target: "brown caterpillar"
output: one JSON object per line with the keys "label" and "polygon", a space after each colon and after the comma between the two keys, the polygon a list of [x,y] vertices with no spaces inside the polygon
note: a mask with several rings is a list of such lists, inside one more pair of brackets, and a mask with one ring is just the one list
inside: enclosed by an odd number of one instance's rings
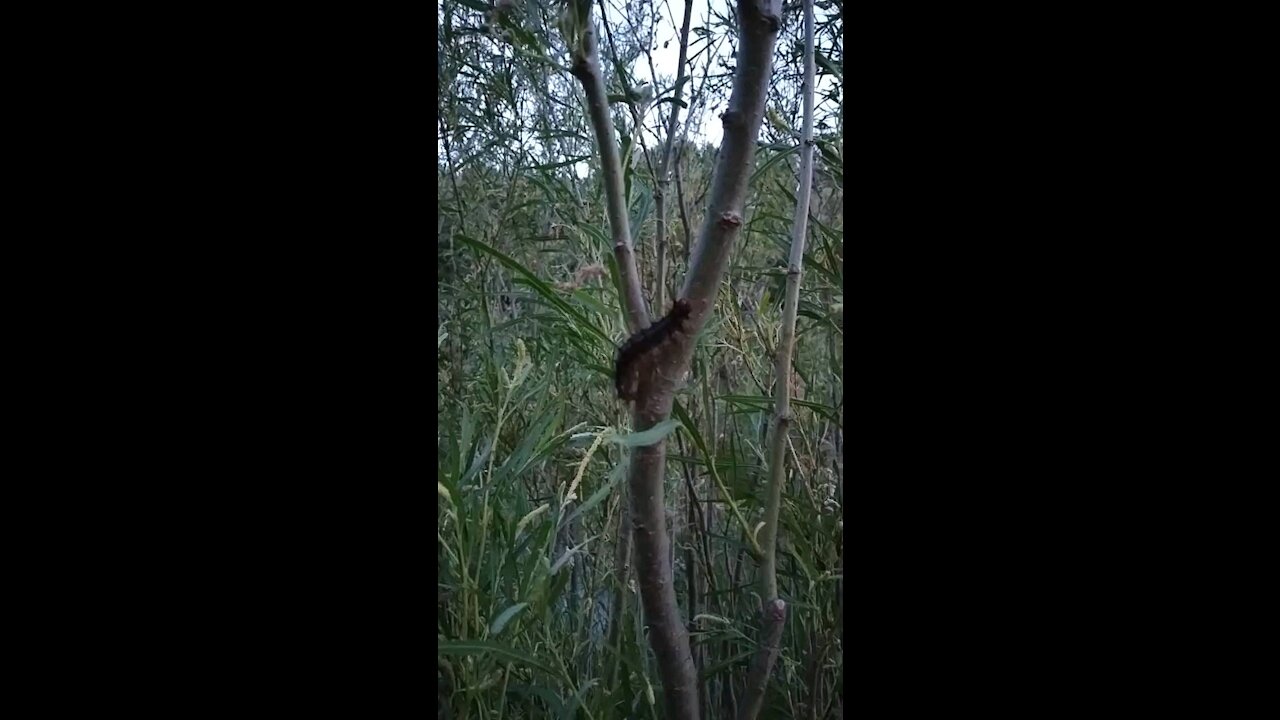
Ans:
{"label": "brown caterpillar", "polygon": [[656,322],[632,335],[619,349],[615,366],[615,383],[619,398],[625,400],[635,400],[639,382],[639,374],[643,359],[675,334],[685,332],[687,328],[687,321],[691,313],[691,306],[686,299],[677,299],[668,313]]}

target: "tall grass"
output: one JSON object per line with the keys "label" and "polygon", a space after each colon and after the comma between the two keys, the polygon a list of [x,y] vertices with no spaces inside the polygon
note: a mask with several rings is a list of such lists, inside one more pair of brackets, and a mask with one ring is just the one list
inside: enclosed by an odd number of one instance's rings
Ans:
{"label": "tall grass", "polygon": [[[615,348],[626,336],[616,265],[598,181],[578,177],[563,160],[577,147],[588,157],[586,120],[544,92],[561,81],[546,65],[492,51],[488,40],[459,31],[441,57],[442,84],[454,89],[441,99],[441,139],[450,145],[439,170],[437,528],[438,716],[457,718],[662,718],[662,692],[635,584],[616,551],[626,520],[626,470],[633,447],[654,437],[633,434],[628,411],[614,396],[612,370]],[[757,547],[766,498],[768,437],[787,254],[793,220],[796,152],[780,136],[758,150],[742,232],[712,320],[699,336],[692,370],[678,393],[671,422],[646,432],[669,434],[665,497],[675,589],[699,670],[704,718],[734,717],[761,629]],[[788,469],[779,510],[777,581],[789,613],[761,718],[827,718],[836,715],[842,682],[843,246],[842,140],[829,135],[817,141],[820,160],[799,302],[792,392],[794,416],[785,449]],[[699,226],[715,150],[688,146],[674,152],[667,285],[683,275],[688,252],[674,226]],[[652,177],[628,173],[629,211],[643,287],[658,288]],[[526,118],[528,128],[496,120],[504,116]]]}
{"label": "tall grass", "polygon": [[[626,465],[633,443],[624,406],[613,397],[612,354],[626,332],[612,288],[600,278],[572,288],[578,266],[607,262],[607,252],[589,232],[570,232],[555,245],[511,242],[509,254],[456,232],[458,278],[442,284],[438,371],[440,382],[438,461],[439,704],[442,718],[661,718],[660,689],[633,581],[624,584],[614,555],[623,509]],[[779,269],[766,263],[788,225],[757,209],[720,300],[718,317],[701,335],[693,371],[678,395],[674,423],[658,430],[672,433],[666,492],[676,588],[700,669],[705,717],[729,717],[735,711],[759,629],[757,566],[752,550],[765,502],[767,435],[772,402],[771,356],[781,318]],[[778,583],[790,612],[763,717],[830,717],[841,683],[840,621],[841,323],[833,308],[841,290],[822,278],[841,280],[839,231],[819,232],[806,261],[817,279],[802,294],[793,390],[796,418],[787,447],[789,472],[780,510]]]}

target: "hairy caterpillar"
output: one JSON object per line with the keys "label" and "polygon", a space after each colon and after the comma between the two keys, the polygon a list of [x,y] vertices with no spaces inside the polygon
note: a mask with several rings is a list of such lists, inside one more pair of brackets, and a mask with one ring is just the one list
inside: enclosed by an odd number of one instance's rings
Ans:
{"label": "hairy caterpillar", "polygon": [[676,334],[685,332],[688,319],[691,313],[691,307],[687,300],[677,299],[668,313],[656,322],[632,335],[619,349],[615,366],[615,381],[618,397],[624,400],[634,400],[638,389],[641,361],[653,351]]}

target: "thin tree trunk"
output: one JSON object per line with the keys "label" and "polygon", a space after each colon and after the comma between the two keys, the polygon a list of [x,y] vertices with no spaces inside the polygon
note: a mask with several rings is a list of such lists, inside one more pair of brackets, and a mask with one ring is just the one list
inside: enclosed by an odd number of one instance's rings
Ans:
{"label": "thin tree trunk", "polygon": [[[647,430],[670,416],[676,386],[690,368],[696,335],[709,319],[732,248],[743,223],[742,215],[772,68],[772,56],[780,24],[780,0],[738,0],[738,15],[740,22],[737,67],[727,113],[723,114],[724,139],[714,173],[708,213],[680,295],[690,306],[686,332],[675,335],[672,342],[643,368],[634,408],[633,429]],[[697,670],[693,662],[687,630],[680,616],[673,585],[669,538],[665,521],[664,490],[666,439],[635,449],[628,478],[634,534],[633,559],[651,645],[660,671],[668,720],[697,720],[700,716]],[[633,332],[647,324],[630,238],[617,149],[613,141],[594,28],[590,20],[591,0],[576,0],[561,22],[573,55],[572,70],[587,92],[589,114],[601,153],[610,220]]]}
{"label": "thin tree trunk", "polygon": [[[724,139],[714,173],[707,216],[680,295],[691,307],[687,333],[676,338],[668,351],[655,359],[642,380],[635,412],[635,430],[646,430],[669,417],[677,383],[689,369],[696,335],[710,317],[731,250],[743,223],[743,212],[772,66],[772,54],[780,24],[778,0],[740,0],[738,7],[740,23],[738,62],[728,109],[723,116]],[[688,633],[680,618],[667,557],[669,540],[665,530],[663,494],[666,443],[664,439],[651,446],[637,448],[629,480],[632,493],[635,531],[635,563],[652,644],[661,669],[668,717],[672,720],[696,720],[699,716],[698,681],[689,646]]]}
{"label": "thin tree trunk", "polygon": [[657,252],[655,289],[653,295],[659,308],[666,308],[666,268],[668,248],[667,197],[669,192],[671,161],[678,127],[680,103],[686,78],[687,50],[693,0],[686,0],[680,38],[677,75],[667,130],[667,136],[660,161],[658,172],[655,195],[657,234]]}
{"label": "thin tree trunk", "polygon": [[803,96],[803,117],[800,173],[791,249],[786,280],[786,289],[780,339],[775,355],[775,389],[776,395],[774,425],[768,439],[770,447],[770,477],[761,542],[763,556],[761,566],[761,596],[764,603],[761,614],[761,641],[749,675],[739,720],[755,720],[762,707],[771,671],[779,651],[778,647],[786,617],[786,603],[779,597],[777,575],[777,536],[782,491],[786,476],[786,446],[792,417],[790,392],[797,312],[810,202],[813,168],[814,80],[815,76],[813,0],[804,0],[806,45]]}

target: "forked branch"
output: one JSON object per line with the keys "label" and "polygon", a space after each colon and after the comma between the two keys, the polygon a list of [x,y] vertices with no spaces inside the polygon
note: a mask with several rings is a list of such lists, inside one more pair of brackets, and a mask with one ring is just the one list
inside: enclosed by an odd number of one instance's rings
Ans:
{"label": "forked branch", "polygon": [[[675,390],[690,366],[697,335],[711,315],[732,246],[740,233],[749,177],[764,111],[773,53],[780,24],[780,0],[738,0],[738,16],[740,20],[737,65],[728,109],[722,117],[724,138],[714,172],[707,216],[690,259],[690,266],[678,297],[688,303],[688,313],[679,332],[645,365],[636,380],[633,426],[636,431],[645,430],[670,417]],[[651,644],[658,662],[668,720],[697,720],[700,715],[697,671],[692,658],[687,630],[680,617],[674,589],[664,502],[665,440],[635,450],[628,480],[632,508],[634,563]],[[572,71],[586,90],[589,115],[601,154],[610,222],[632,333],[648,325],[632,250],[618,150],[614,142],[589,0],[571,0],[560,26],[572,54]]]}

